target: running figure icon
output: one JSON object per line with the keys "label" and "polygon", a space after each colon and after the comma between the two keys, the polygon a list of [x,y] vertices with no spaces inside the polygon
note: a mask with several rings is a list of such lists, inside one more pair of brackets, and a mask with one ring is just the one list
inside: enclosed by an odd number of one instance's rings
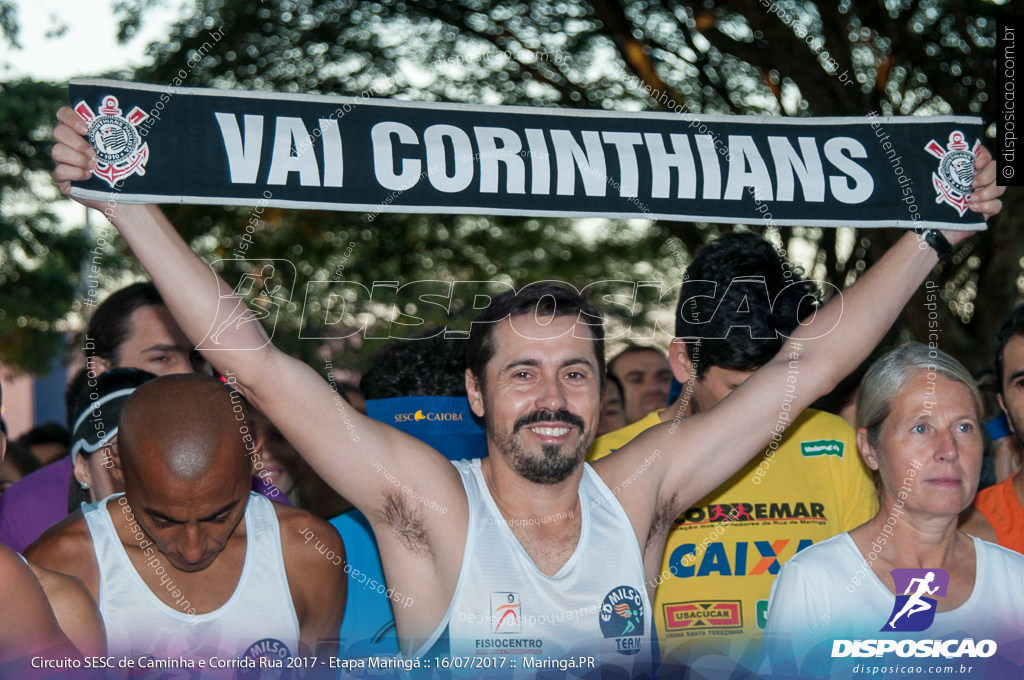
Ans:
{"label": "running figure icon", "polygon": [[255,322],[263,327],[268,343],[272,341],[281,309],[290,302],[294,288],[296,277],[295,267],[290,261],[281,259],[238,260],[219,260],[210,265],[215,272],[219,269],[242,270],[238,283],[230,290],[220,289],[218,303],[226,303],[232,307],[231,312],[214,324],[197,347],[200,351],[229,350],[234,348],[233,336],[247,324]]}
{"label": "running figure icon", "polygon": [[[924,577],[911,579],[903,595],[910,595],[903,607],[888,623],[889,628],[895,628],[895,622],[905,614],[907,618],[916,613],[930,610],[937,605],[934,600],[925,600],[921,598],[925,595],[934,595],[939,589],[939,585],[929,589],[930,584],[934,581],[935,575],[933,571],[929,571]],[[917,583],[915,593],[910,592]]]}
{"label": "running figure icon", "polygon": [[[241,297],[245,295],[251,295],[254,288],[258,286],[260,281],[272,278],[274,274],[274,266],[269,264],[264,266],[258,275],[245,274],[230,295],[225,297],[231,298],[236,296],[240,298],[237,302],[235,308],[229,316],[208,339],[215,344],[220,344],[220,335],[232,325],[237,331],[244,324],[257,321],[270,315],[270,310],[249,307]],[[263,288],[262,295],[272,299],[281,287],[279,284],[272,289]]]}

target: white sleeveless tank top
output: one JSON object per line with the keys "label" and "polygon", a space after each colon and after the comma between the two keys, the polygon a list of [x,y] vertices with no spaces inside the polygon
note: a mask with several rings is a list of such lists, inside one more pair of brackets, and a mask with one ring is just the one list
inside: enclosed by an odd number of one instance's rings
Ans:
{"label": "white sleeveless tank top", "polygon": [[[160,585],[175,598],[173,607],[160,601],[143,580],[125,552],[106,507],[109,501],[117,501],[119,494],[82,508],[90,532],[99,569],[99,607],[105,626],[109,655],[136,658],[203,660],[208,664],[214,659],[246,664],[252,659],[258,667],[266,667],[268,659],[281,659],[287,668],[287,658],[299,655],[299,625],[291,597],[284,565],[279,526],[272,503],[261,495],[250,492],[244,518],[246,530],[246,555],[240,578],[233,594],[225,604],[212,612],[194,614],[186,591],[181,589],[167,570],[168,559],[155,549],[142,569],[154,569],[160,577]],[[233,677],[239,670],[239,666],[216,669],[206,665],[202,677]],[[173,677],[186,671],[179,670],[168,674]]]}
{"label": "white sleeveless tank top", "polygon": [[[598,677],[602,665],[624,668],[633,679],[652,675],[656,655],[654,631],[639,544],[624,509],[590,465],[585,463],[579,490],[582,529],[576,550],[558,572],[550,577],[541,572],[527,553],[497,507],[482,476],[479,459],[452,461],[460,473],[469,501],[469,526],[461,571],[452,601],[440,625],[416,654],[434,665],[434,658],[455,660],[448,666],[469,676],[523,677],[547,668],[567,672],[569,677]],[[576,658],[576,667],[561,663]],[[539,517],[535,522],[555,521]]]}

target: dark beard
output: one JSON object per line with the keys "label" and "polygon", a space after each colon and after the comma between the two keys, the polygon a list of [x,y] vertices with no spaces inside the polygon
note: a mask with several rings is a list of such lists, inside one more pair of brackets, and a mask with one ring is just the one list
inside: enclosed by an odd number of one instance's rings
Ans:
{"label": "dark beard", "polygon": [[540,484],[556,484],[562,482],[570,476],[583,459],[587,448],[581,444],[574,451],[567,455],[562,455],[561,447],[554,445],[542,445],[543,458],[538,459],[530,456],[513,440],[509,451],[511,464],[515,470],[529,481]]}
{"label": "dark beard", "polygon": [[[557,484],[568,478],[582,462],[589,447],[588,438],[583,436],[585,423],[580,417],[564,409],[556,411],[538,411],[522,417],[517,420],[510,433],[496,431],[490,422],[487,423],[489,433],[502,452],[506,454],[514,470],[529,481],[540,484]],[[528,454],[522,447],[516,435],[523,427],[536,423],[547,421],[557,421],[579,429],[582,436],[574,450],[563,454],[562,446],[551,444],[542,445],[542,457],[536,458]]]}
{"label": "dark beard", "polygon": [[1014,438],[1019,448],[1024,452],[1024,429],[1022,429],[1023,423],[1018,423],[1016,418],[1008,412],[1004,411],[1008,421],[1013,430],[1011,434]]}

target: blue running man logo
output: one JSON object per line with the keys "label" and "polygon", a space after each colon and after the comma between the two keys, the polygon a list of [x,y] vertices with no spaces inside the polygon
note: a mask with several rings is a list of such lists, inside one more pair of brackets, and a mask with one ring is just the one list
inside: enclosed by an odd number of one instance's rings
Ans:
{"label": "blue running man logo", "polygon": [[937,608],[937,597],[946,597],[949,581],[949,573],[942,569],[895,569],[890,572],[894,579],[897,594],[895,603],[887,623],[879,630],[886,631],[917,632],[924,631],[932,625]]}

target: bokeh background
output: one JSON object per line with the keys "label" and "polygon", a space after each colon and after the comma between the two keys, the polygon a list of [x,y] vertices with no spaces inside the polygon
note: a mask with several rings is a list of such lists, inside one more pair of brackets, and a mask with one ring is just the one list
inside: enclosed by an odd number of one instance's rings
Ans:
{"label": "bokeh background", "polygon": [[[73,76],[107,77],[164,85],[186,68],[186,86],[384,97],[417,100],[644,111],[683,107],[692,112],[783,116],[975,114],[994,122],[997,17],[1024,12],[1024,3],[960,0],[779,1],[597,0],[510,1],[458,0],[301,1],[285,0],[0,0],[0,373],[12,437],[36,422],[61,419],[63,383],[79,352],[83,317],[84,265],[95,245],[98,216],[60,197],[48,179],[53,113],[66,99],[66,81]],[[331,280],[342,263],[343,278],[354,281],[435,279],[500,280],[517,285],[556,277],[581,287],[605,279],[678,283],[693,251],[720,233],[743,228],[763,234],[785,250],[808,277],[847,287],[900,236],[899,230],[769,228],[753,215],[749,225],[718,225],[642,220],[586,220],[382,214],[371,222],[364,213],[264,210],[249,257],[290,259],[299,271],[298,291],[310,280]],[[999,320],[1024,294],[1024,191],[1010,189],[1003,213],[933,273],[940,286],[941,346],[978,373],[990,365],[990,339]],[[208,260],[231,257],[251,209],[176,205],[166,211],[195,250]],[[274,335],[279,346],[307,360],[359,369],[376,346],[373,342],[299,339],[323,334],[313,318],[302,319],[300,294]],[[102,289],[112,290],[142,275],[119,238],[103,250]],[[906,307],[891,340],[928,337],[924,291]],[[631,321],[636,335],[672,313],[652,288],[639,296]],[[995,125],[988,124],[986,144],[995,150]]]}

